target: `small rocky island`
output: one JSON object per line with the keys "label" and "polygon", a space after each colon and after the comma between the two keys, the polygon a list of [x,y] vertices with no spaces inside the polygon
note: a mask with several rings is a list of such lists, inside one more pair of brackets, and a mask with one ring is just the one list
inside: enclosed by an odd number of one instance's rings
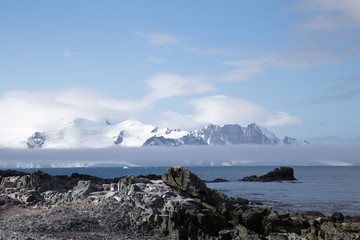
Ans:
{"label": "small rocky island", "polygon": [[360,218],[343,216],[340,212],[324,215],[320,212],[308,212],[300,213],[278,212],[271,208],[265,208],[250,206],[248,200],[230,198],[218,191],[207,187],[204,181],[199,178],[193,173],[181,167],[169,167],[160,179],[155,176],[144,176],[138,177],[130,176],[114,179],[103,179],[87,175],[75,174],[68,176],[52,176],[39,170],[30,174],[12,171],[0,171],[2,176],[0,186],[0,239],[159,239],[280,239],[360,239]]}
{"label": "small rocky island", "polygon": [[249,176],[242,179],[239,181],[256,182],[262,182],[281,181],[293,181],[297,180],[294,176],[294,172],[293,168],[287,167],[279,167],[281,168],[276,168],[272,171],[262,176],[257,177],[256,175]]}

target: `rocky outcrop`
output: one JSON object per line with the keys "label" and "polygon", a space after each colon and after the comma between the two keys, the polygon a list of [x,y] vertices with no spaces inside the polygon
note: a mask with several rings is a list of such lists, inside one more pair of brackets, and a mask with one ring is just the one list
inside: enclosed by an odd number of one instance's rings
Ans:
{"label": "rocky outcrop", "polygon": [[146,140],[143,146],[173,146],[192,145],[207,145],[207,143],[200,137],[196,137],[192,134],[188,134],[178,139],[168,138],[166,138],[162,136],[154,136]]}
{"label": "rocky outcrop", "polygon": [[[205,183],[193,173],[182,167],[171,167],[162,176],[162,180],[151,180],[147,178],[128,176],[107,181],[97,178],[79,180],[73,188],[66,191],[60,191],[58,177],[53,177],[40,172],[22,176],[12,176],[12,185],[2,184],[0,198],[0,239],[159,239],[294,239],[356,239],[360,237],[360,219],[347,217],[339,213],[335,213],[324,215],[318,212],[309,212],[293,214],[286,212],[277,212],[270,208],[262,208],[249,206],[247,200],[230,198],[215,190],[207,187]],[[27,186],[23,177],[30,179]]]}
{"label": "rocky outcrop", "polygon": [[46,138],[43,133],[37,132],[35,132],[32,136],[27,139],[26,143],[28,148],[40,148],[45,144]]}
{"label": "rocky outcrop", "polygon": [[224,145],[229,143],[232,144],[251,144],[270,145],[274,145],[279,143],[280,141],[274,134],[263,128],[262,128],[254,123],[247,126],[248,127],[243,127],[239,125],[235,124],[229,124],[221,126],[215,124],[211,124],[197,131],[193,131],[192,134],[195,136],[203,138],[205,142],[211,145]]}
{"label": "rocky outcrop", "polygon": [[239,181],[257,182],[261,182],[280,181],[292,181],[297,180],[294,176],[294,172],[293,168],[287,167],[280,167],[280,170],[279,168],[275,168],[274,170],[270,172],[265,175],[257,177],[256,175],[245,177]]}

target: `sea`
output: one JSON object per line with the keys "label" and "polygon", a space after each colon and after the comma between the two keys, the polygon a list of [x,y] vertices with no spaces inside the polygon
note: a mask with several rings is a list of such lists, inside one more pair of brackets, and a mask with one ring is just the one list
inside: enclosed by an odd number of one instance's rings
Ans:
{"label": "sea", "polygon": [[[219,178],[228,180],[230,182],[211,183],[207,183],[207,186],[218,190],[230,197],[247,199],[262,202],[264,207],[272,207],[278,211],[300,212],[309,211],[319,211],[325,214],[328,213],[339,212],[349,216],[360,216],[360,166],[354,166],[339,167],[335,166],[293,166],[294,171],[294,175],[297,181],[273,182],[241,182],[239,180],[246,176],[256,175],[258,176],[263,175],[275,168],[270,166],[200,166],[194,167],[190,166],[186,168],[198,175],[201,179],[210,181]],[[52,175],[70,175],[75,172],[82,174],[87,174],[103,178],[113,178],[130,175],[134,176],[152,174],[163,174],[167,167],[87,167],[85,168],[43,168],[41,170]],[[17,170],[32,173],[35,169],[17,169]]]}

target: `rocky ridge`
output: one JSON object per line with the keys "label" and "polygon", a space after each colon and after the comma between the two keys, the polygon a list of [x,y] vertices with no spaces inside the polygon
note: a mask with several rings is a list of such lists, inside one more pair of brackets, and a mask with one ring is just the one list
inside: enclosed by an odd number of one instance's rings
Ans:
{"label": "rocky ridge", "polygon": [[[340,213],[336,213],[325,215],[319,212],[309,212],[293,214],[286,212],[277,212],[270,208],[251,207],[248,200],[230,198],[218,191],[208,188],[204,182],[193,173],[181,167],[171,167],[161,176],[162,180],[149,180],[146,176],[142,177],[127,176],[114,180],[106,180],[84,175],[74,174],[65,181],[65,177],[53,176],[37,170],[33,174],[2,177],[0,185],[0,239],[161,239],[360,239],[360,218],[345,217]],[[63,185],[72,179],[72,184]],[[157,175],[148,177],[158,179]]]}
{"label": "rocky ridge", "polygon": [[262,182],[281,181],[293,181],[297,180],[294,176],[294,172],[293,168],[287,167],[279,167],[281,168],[276,168],[272,171],[262,176],[257,177],[256,175],[249,176],[245,177],[239,181],[256,182]]}

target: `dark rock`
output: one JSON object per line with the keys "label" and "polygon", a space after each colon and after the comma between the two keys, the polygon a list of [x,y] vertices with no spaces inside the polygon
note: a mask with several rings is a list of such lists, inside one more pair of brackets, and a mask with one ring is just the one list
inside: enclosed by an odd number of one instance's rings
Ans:
{"label": "dark rock", "polygon": [[[111,183],[106,183],[108,180],[77,174],[55,178],[40,171],[33,173],[35,186],[28,190],[26,178],[30,179],[29,175],[9,177],[2,185],[9,184],[9,189],[0,195],[0,239],[27,239],[23,236],[35,239],[166,239],[298,239],[359,239],[360,218],[345,217],[340,213],[327,214],[326,218],[321,212],[310,212],[290,214],[289,212],[277,212],[271,208],[262,208],[249,206],[249,200],[228,198],[223,194],[211,188],[207,188],[205,183],[193,173],[181,167],[168,168],[161,181],[154,181],[141,177],[126,176]],[[65,192],[59,192],[56,187],[58,179],[73,181],[82,177],[91,180],[79,180],[77,184],[72,190]],[[30,210],[23,211],[12,205],[19,205],[24,208],[35,206]],[[98,183],[106,184],[105,188]]]}
{"label": "dark rock", "polygon": [[35,132],[32,136],[28,138],[26,143],[28,148],[32,149],[33,148],[41,148],[45,143],[46,138],[43,133],[37,132]]}
{"label": "dark rock", "polygon": [[54,176],[54,177],[59,184],[63,186],[68,190],[72,190],[77,185],[79,181],[86,181],[90,180],[92,183],[101,185],[104,184],[109,184],[117,182],[122,178],[106,179],[104,179],[97,177],[89,175],[76,173],[72,173],[71,176],[61,175]]}
{"label": "dark rock", "polygon": [[80,180],[77,185],[78,186],[75,186],[72,192],[72,197],[74,201],[83,200],[84,200],[88,197],[91,192],[99,191],[102,190],[99,185],[93,183],[89,180]]}
{"label": "dark rock", "polygon": [[24,189],[31,189],[31,180],[30,175],[25,175],[23,176],[11,176],[2,178],[2,180],[0,184],[0,192],[5,192],[9,190],[7,189],[19,189],[17,190]]}
{"label": "dark rock", "polygon": [[121,131],[115,138],[114,136],[114,144],[118,145],[122,143],[124,138],[126,135],[127,134],[125,130]]}
{"label": "dark rock", "polygon": [[9,206],[19,205],[21,202],[8,196],[4,195],[0,195],[0,206],[6,205]]}
{"label": "dark rock", "polygon": [[2,178],[12,176],[21,176],[28,175],[30,174],[25,172],[19,171],[9,169],[7,170],[0,170],[0,183],[2,179]]}
{"label": "dark rock", "polygon": [[144,178],[150,180],[161,180],[162,178],[162,176],[160,175],[153,174],[150,174],[146,175],[139,175],[138,178]]}
{"label": "dark rock", "polygon": [[326,216],[322,213],[318,211],[306,211],[302,213],[301,212],[301,217],[305,218],[306,220],[315,219],[323,217],[324,217]]}
{"label": "dark rock", "polygon": [[49,190],[64,190],[64,187],[60,184],[57,181],[54,177],[40,170],[36,170],[38,171],[34,171],[31,175],[31,185],[33,189],[39,192],[43,192]]}
{"label": "dark rock", "polygon": [[176,139],[166,138],[162,136],[158,137],[159,136],[154,136],[146,140],[143,146],[179,146],[182,144]]}
{"label": "dark rock", "polygon": [[184,167],[171,167],[166,169],[166,172],[162,175],[162,179],[164,183],[170,186],[183,191],[189,194],[194,197],[198,197],[202,195],[206,195],[207,191],[207,188],[205,182],[199,178],[198,177],[198,176],[188,170],[183,168]]}
{"label": "dark rock", "polygon": [[337,223],[342,223],[344,221],[344,217],[342,213],[338,212],[333,212],[335,213],[329,213],[326,215],[326,219],[327,219],[332,222]]}
{"label": "dark rock", "polygon": [[275,168],[274,170],[270,172],[265,175],[258,177],[254,175],[253,176],[245,177],[239,181],[259,182],[281,181],[292,181],[297,180],[294,176],[294,172],[293,168],[287,167],[280,167],[280,170],[279,168]]}

